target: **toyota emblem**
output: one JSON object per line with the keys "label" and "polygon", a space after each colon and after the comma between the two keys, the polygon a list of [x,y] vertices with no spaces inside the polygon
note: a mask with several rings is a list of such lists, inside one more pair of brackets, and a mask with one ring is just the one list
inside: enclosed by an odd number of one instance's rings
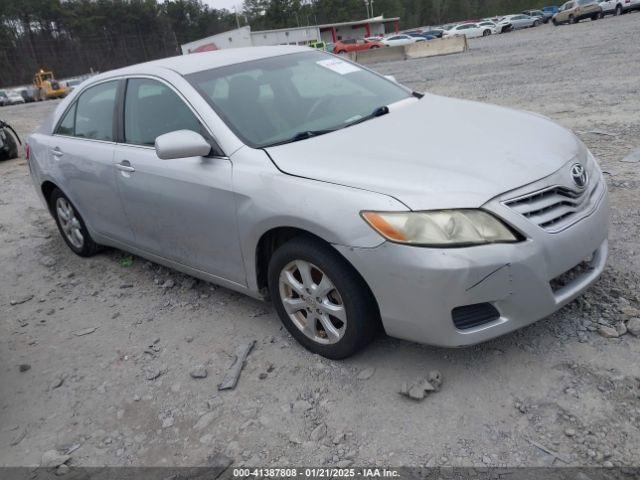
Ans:
{"label": "toyota emblem", "polygon": [[576,186],[580,188],[585,188],[588,179],[586,170],[581,164],[577,163],[572,165],[570,170],[571,176]]}

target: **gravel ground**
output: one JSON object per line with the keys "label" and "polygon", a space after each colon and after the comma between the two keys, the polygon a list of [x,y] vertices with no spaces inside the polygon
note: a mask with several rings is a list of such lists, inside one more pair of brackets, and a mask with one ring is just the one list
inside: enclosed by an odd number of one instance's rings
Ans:
{"label": "gravel ground", "polygon": [[[356,357],[336,363],[305,352],[283,329],[270,306],[111,249],[89,260],[74,256],[62,242],[52,220],[36,198],[24,159],[0,163],[0,466],[38,465],[45,451],[72,449],[70,465],[202,465],[232,462],[236,465],[366,465],[453,466],[640,465],[640,338],[624,331],[624,321],[640,316],[639,173],[640,123],[640,13],[557,28],[550,26],[472,41],[469,53],[374,66],[417,89],[538,111],[575,130],[602,162],[612,199],[611,261],[601,280],[584,296],[551,317],[515,333],[473,348],[447,350],[382,337]],[[55,101],[0,109],[0,115],[26,134],[54,107]],[[445,378],[441,390],[418,403],[397,394],[403,382],[423,377],[431,370],[439,370]],[[239,344],[256,341],[235,391],[216,390]],[[189,374],[197,367],[208,375],[195,379]],[[619,337],[606,339],[600,331]]]}

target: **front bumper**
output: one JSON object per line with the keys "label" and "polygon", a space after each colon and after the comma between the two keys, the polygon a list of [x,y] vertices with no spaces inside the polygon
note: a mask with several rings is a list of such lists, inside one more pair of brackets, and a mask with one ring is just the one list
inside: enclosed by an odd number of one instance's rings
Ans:
{"label": "front bumper", "polygon": [[[501,217],[526,234],[528,240],[513,244],[497,244],[463,248],[444,249],[422,248],[386,242],[375,248],[336,247],[360,273],[368,284],[378,302],[385,331],[391,336],[421,343],[452,347],[476,344],[510,332],[548,316],[574,299],[597,279],[604,268],[608,253],[607,239],[608,229],[608,198],[606,190],[591,213],[566,229],[557,233],[548,233],[525,218],[502,207]],[[500,318],[474,328],[459,330],[453,323],[452,310],[457,307],[487,302],[491,304],[499,311]],[[553,290],[550,282],[579,264],[591,256],[590,268],[559,290]]]}

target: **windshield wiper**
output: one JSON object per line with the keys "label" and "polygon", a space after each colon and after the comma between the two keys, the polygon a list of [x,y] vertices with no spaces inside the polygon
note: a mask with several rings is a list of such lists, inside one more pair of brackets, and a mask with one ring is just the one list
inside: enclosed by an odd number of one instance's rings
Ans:
{"label": "windshield wiper", "polygon": [[347,123],[340,128],[346,128],[363,122],[369,120],[373,118],[379,117],[389,113],[389,107],[385,105],[375,108],[371,113],[351,122]]}
{"label": "windshield wiper", "polygon": [[378,117],[389,113],[389,108],[385,105],[376,108],[369,114],[336,128],[317,130],[307,130],[298,132],[288,139],[280,141],[267,145],[261,148],[268,148],[281,145],[295,142],[318,136],[355,125],[376,117]]}
{"label": "windshield wiper", "polygon": [[310,130],[302,131],[298,132],[288,139],[284,140],[271,144],[270,144],[265,147],[271,147],[295,142],[335,131],[337,129],[324,129],[322,130]]}

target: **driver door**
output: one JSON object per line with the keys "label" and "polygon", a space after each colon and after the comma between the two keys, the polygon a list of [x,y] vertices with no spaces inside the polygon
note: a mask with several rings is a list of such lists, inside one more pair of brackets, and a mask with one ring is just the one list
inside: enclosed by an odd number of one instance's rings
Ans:
{"label": "driver door", "polygon": [[158,159],[153,143],[157,137],[168,132],[185,129],[196,131],[213,141],[196,114],[173,88],[159,80],[147,78],[129,78],[127,82],[123,111],[124,143],[116,145],[114,162],[124,208],[135,236],[135,245],[144,251],[242,285],[246,283],[237,230],[234,195],[232,188],[232,163],[227,157],[196,157],[167,160]]}

